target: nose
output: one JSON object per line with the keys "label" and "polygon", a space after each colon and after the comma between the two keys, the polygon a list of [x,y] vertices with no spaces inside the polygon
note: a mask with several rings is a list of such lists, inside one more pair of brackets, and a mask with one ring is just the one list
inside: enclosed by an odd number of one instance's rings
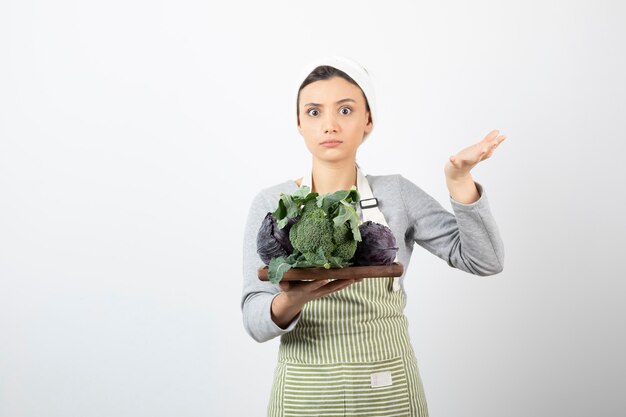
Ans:
{"label": "nose", "polygon": [[323,125],[324,133],[335,132],[337,132],[338,128],[338,124],[336,120],[335,115],[331,112],[326,112],[326,114],[324,118],[324,123]]}

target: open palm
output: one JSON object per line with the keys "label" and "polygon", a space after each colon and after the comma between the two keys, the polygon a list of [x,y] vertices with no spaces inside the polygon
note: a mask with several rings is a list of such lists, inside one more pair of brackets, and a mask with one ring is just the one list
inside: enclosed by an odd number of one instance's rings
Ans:
{"label": "open palm", "polygon": [[479,142],[465,148],[455,155],[451,156],[447,162],[444,170],[447,177],[451,179],[461,178],[467,175],[471,170],[475,166],[480,162],[489,158],[500,143],[506,139],[506,135],[499,135],[499,130],[495,129],[486,135],[484,139]]}

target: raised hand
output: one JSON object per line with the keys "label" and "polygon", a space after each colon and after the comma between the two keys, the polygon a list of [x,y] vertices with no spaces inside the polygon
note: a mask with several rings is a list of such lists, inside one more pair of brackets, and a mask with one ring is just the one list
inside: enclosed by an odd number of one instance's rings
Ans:
{"label": "raised hand", "polygon": [[489,158],[500,143],[506,139],[506,135],[500,135],[497,129],[487,134],[484,139],[462,150],[455,155],[451,156],[446,163],[444,170],[447,180],[458,180],[467,177],[470,171],[480,162]]}

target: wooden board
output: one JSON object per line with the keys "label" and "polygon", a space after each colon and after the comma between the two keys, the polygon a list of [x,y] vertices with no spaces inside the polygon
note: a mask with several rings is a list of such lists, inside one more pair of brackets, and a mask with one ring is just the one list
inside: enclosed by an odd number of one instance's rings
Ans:
{"label": "wooden board", "polygon": [[[388,277],[400,277],[403,273],[403,265],[400,263],[394,263],[390,265],[374,266],[352,266],[341,268],[331,268],[329,269],[313,267],[307,268],[291,268],[283,274],[282,280],[295,281],[334,279],[367,278]],[[263,281],[268,281],[268,266],[258,268],[258,278]]]}

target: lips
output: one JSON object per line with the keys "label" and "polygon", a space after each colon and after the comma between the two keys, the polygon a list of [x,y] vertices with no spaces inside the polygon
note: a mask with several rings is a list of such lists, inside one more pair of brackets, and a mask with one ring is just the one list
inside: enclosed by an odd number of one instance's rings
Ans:
{"label": "lips", "polygon": [[328,139],[330,140],[326,140],[320,143],[323,145],[326,144],[337,144],[342,143],[342,141],[333,139]]}

